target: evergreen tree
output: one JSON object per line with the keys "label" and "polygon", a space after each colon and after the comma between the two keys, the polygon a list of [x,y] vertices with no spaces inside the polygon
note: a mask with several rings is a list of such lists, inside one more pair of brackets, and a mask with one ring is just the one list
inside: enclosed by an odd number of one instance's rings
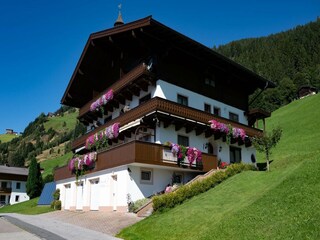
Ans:
{"label": "evergreen tree", "polygon": [[37,161],[35,157],[34,156],[31,160],[31,161],[29,168],[29,172],[26,187],[27,193],[28,195],[31,199],[36,197],[40,196],[43,187],[43,183],[41,174],[40,169],[40,165]]}
{"label": "evergreen tree", "polygon": [[274,82],[278,85],[278,89],[270,89],[262,93],[259,98],[262,99],[254,102],[251,108],[263,108],[269,111],[273,111],[281,106],[286,104],[296,98],[298,89],[303,85],[310,85],[317,88],[320,88],[320,31],[320,18],[315,21],[302,26],[298,26],[294,29],[264,37],[257,38],[243,39],[238,41],[234,41],[228,44],[213,49],[218,52],[250,69],[256,73]]}

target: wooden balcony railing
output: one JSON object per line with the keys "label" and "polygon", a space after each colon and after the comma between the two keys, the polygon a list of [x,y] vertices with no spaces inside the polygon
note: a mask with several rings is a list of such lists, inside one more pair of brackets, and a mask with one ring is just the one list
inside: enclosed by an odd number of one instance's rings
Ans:
{"label": "wooden balcony railing", "polygon": [[8,187],[3,188],[5,187],[0,187],[0,193],[11,193],[12,192],[12,188],[6,188]]}
{"label": "wooden balcony railing", "polygon": [[116,118],[111,120],[104,125],[100,126],[92,131],[82,136],[75,140],[72,144],[72,149],[75,149],[84,145],[87,138],[91,135],[96,133],[110,125],[116,122],[119,122],[121,127],[122,126],[129,123],[135,120],[143,117],[150,113],[159,111],[173,116],[171,117],[177,116],[181,118],[189,119],[196,122],[204,124],[209,125],[208,120],[214,119],[218,121],[226,124],[230,124],[234,127],[243,128],[248,136],[254,136],[260,134],[262,131],[237,122],[232,121],[197,109],[188,107],[174,102],[157,97],[155,97],[148,101],[143,103],[137,107],[132,109],[124,114]]}
{"label": "wooden balcony railing", "polygon": [[[176,162],[170,162],[163,158],[163,151],[169,149],[168,147],[158,144],[146,142],[138,141],[134,141],[128,142],[106,150],[102,152],[98,153],[96,164],[94,169],[89,172],[90,173],[123,165],[135,163],[147,164],[177,168],[190,168],[188,165],[186,165],[179,167]],[[212,169],[217,169],[217,156],[203,153],[202,158],[202,164],[201,169],[195,166],[190,169],[201,172],[206,172]],[[56,169],[55,174],[55,181],[59,180],[74,177],[66,166]]]}
{"label": "wooden balcony railing", "polygon": [[104,94],[111,89],[112,89],[115,95],[123,89],[129,85],[134,83],[134,79],[135,80],[144,75],[149,74],[149,71],[147,70],[147,66],[143,63],[138,66],[125,75],[120,79],[113,84],[105,91],[93,99],[82,107],[79,111],[79,117],[77,118],[80,118],[90,111],[90,107],[92,103],[102,96]]}

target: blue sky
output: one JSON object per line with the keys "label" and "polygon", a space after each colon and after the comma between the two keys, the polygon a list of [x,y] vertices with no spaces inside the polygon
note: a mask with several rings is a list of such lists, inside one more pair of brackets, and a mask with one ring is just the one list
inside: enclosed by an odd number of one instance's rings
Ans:
{"label": "blue sky", "polygon": [[320,0],[262,1],[227,1],[207,1],[203,0],[193,1],[175,1],[125,0],[121,1],[107,0],[34,0],[29,1],[21,0],[0,0],[0,102],[1,106],[0,121],[0,133],[4,133],[6,128],[11,128],[20,132],[42,112],[46,113],[56,111],[60,106],[60,100],[68,83],[90,33],[98,31],[112,27],[118,13],[117,8],[118,4],[122,2],[122,14],[125,22],[133,21],[151,15],[157,20],[209,47],[217,46],[235,40],[251,37],[265,36],[292,28],[315,20],[320,14]]}

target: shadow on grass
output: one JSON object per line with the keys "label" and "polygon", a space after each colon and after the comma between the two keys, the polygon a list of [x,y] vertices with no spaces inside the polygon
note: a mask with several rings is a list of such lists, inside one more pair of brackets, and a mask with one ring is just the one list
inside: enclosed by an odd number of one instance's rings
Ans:
{"label": "shadow on grass", "polygon": [[[257,163],[258,170],[261,171],[266,171],[267,169],[267,163],[265,162],[261,163]],[[274,160],[270,160],[269,163],[271,164],[273,161]]]}

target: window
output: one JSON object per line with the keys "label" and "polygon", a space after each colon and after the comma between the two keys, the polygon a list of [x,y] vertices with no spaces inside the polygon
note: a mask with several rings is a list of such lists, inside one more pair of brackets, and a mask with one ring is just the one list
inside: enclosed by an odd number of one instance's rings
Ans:
{"label": "window", "polygon": [[211,78],[207,78],[209,77],[205,78],[205,84],[210,86],[215,87],[215,80]]}
{"label": "window", "polygon": [[140,182],[146,184],[153,184],[153,174],[152,169],[141,169],[141,177]]}
{"label": "window", "polygon": [[18,182],[16,184],[16,189],[20,189],[21,188],[21,184],[22,183]]}
{"label": "window", "polygon": [[150,93],[145,96],[139,99],[139,104],[143,104],[142,103],[147,101],[150,99],[151,99],[151,93]]}
{"label": "window", "polygon": [[19,202],[19,195],[16,195],[15,198],[15,202]]}
{"label": "window", "polygon": [[238,114],[237,114],[230,112],[229,113],[229,119],[236,122],[239,122],[239,118]]}
{"label": "window", "polygon": [[182,184],[183,182],[183,174],[181,173],[174,173],[172,177],[172,183],[175,184]]}
{"label": "window", "polygon": [[230,146],[230,163],[240,163],[241,161],[241,149],[239,148],[234,147]]}
{"label": "window", "polygon": [[204,103],[204,111],[210,113],[211,113],[211,105],[209,104]]}
{"label": "window", "polygon": [[110,121],[111,119],[112,121],[112,115],[109,116],[104,119],[104,123],[106,123]]}
{"label": "window", "polygon": [[7,188],[7,182],[1,182],[1,188]]}
{"label": "window", "polygon": [[185,136],[178,135],[178,144],[180,145],[187,146],[185,147],[189,146],[189,138]]}
{"label": "window", "polygon": [[215,106],[213,112],[214,110],[213,114],[214,112],[214,115],[221,116],[221,112],[220,108],[216,107]]}
{"label": "window", "polygon": [[183,96],[179,94],[177,96],[177,102],[182,105],[187,106],[188,106],[188,97]]}
{"label": "window", "polygon": [[4,195],[0,195],[0,204],[6,204],[6,196]]}

